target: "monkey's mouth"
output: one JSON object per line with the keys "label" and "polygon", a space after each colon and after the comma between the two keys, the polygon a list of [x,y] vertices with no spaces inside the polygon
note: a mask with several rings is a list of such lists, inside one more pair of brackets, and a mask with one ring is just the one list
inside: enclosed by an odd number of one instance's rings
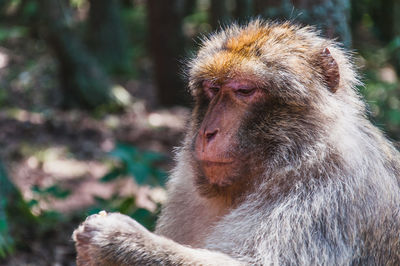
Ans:
{"label": "monkey's mouth", "polygon": [[230,180],[231,180],[232,173],[234,172],[234,165],[235,161],[233,160],[224,160],[212,161],[205,160],[201,161],[198,161],[199,166],[201,170],[201,171],[206,178],[209,184],[213,185],[222,186],[226,186],[231,184]]}
{"label": "monkey's mouth", "polygon": [[200,152],[195,151],[193,154],[194,159],[199,163],[206,166],[219,165],[226,165],[231,164],[235,162],[235,158],[232,157],[234,156],[215,155],[215,154],[210,156],[210,154],[207,154]]}
{"label": "monkey's mouth", "polygon": [[211,167],[209,166],[218,165],[226,165],[233,164],[234,162],[234,160],[224,159],[226,160],[198,160],[200,164],[202,164],[204,166]]}

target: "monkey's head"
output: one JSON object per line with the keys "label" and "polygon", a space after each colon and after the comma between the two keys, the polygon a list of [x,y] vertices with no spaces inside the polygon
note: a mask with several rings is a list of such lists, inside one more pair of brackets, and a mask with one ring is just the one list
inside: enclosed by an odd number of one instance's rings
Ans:
{"label": "monkey's head", "polygon": [[254,178],[266,170],[294,164],[314,155],[313,147],[326,142],[322,138],[327,138],[330,122],[334,123],[339,114],[332,110],[337,110],[341,102],[355,106],[359,104],[352,88],[356,82],[353,71],[345,54],[331,41],[322,38],[310,27],[300,27],[289,23],[281,24],[264,23],[257,20],[244,27],[233,26],[204,40],[203,44],[197,55],[189,64],[189,86],[196,103],[193,113],[190,137],[194,167],[198,172],[197,183],[202,186],[219,190],[228,189],[236,184],[254,183]]}

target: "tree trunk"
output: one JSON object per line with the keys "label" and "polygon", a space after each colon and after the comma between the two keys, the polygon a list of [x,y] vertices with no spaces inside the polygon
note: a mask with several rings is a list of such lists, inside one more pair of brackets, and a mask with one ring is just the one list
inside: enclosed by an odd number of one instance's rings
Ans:
{"label": "tree trunk", "polygon": [[196,8],[197,2],[196,0],[184,0],[183,3],[183,15],[184,17],[190,15],[194,12]]}
{"label": "tree trunk", "polygon": [[91,52],[106,69],[116,73],[128,69],[129,59],[127,56],[127,45],[125,35],[126,37],[120,17],[121,17],[119,4],[117,0],[89,0],[90,5],[87,32],[87,42]]}
{"label": "tree trunk", "polygon": [[210,23],[213,29],[217,29],[221,26],[222,26],[226,25],[229,21],[230,19],[229,12],[228,12],[226,0],[211,0],[210,11]]}
{"label": "tree trunk", "polygon": [[184,48],[184,42],[182,30],[182,16],[181,1],[177,0],[147,0],[148,13],[149,37],[149,47],[153,60],[154,67],[154,72],[158,95],[158,100],[161,105],[168,106],[187,104],[188,94],[185,89],[181,75],[181,67],[180,62]]}
{"label": "tree trunk", "polygon": [[239,20],[239,22],[244,22],[249,20],[253,14],[254,10],[254,4],[255,4],[253,0],[236,0],[235,3],[234,15],[235,19]]}
{"label": "tree trunk", "polygon": [[61,86],[63,93],[63,107],[67,108],[72,107],[81,107],[90,109],[104,105],[107,105],[113,102],[109,89],[110,84],[105,73],[99,66],[95,59],[90,55],[80,40],[69,27],[65,19],[63,1],[45,0],[37,0],[38,2],[42,21],[41,26],[45,34],[45,38],[48,44],[52,49],[58,61],[60,80]]}
{"label": "tree trunk", "polygon": [[124,8],[132,8],[136,5],[134,5],[134,0],[121,0],[121,3]]}
{"label": "tree trunk", "polygon": [[395,0],[383,0],[377,1],[372,2],[370,8],[369,12],[376,26],[380,30],[378,31],[380,39],[386,42],[390,41],[394,38],[395,28]]}

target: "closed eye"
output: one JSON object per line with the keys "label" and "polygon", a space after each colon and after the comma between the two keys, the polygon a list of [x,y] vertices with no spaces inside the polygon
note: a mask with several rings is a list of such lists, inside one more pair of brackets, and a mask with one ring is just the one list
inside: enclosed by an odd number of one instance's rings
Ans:
{"label": "closed eye", "polygon": [[217,94],[219,92],[219,88],[217,87],[210,87],[209,89],[213,94]]}
{"label": "closed eye", "polygon": [[216,95],[217,95],[220,90],[220,88],[216,86],[212,86],[208,87],[205,87],[204,89],[206,93],[207,97],[211,99],[212,98]]}
{"label": "closed eye", "polygon": [[238,95],[245,96],[250,96],[255,92],[255,88],[251,88],[249,89],[240,89],[236,90],[236,92]]}

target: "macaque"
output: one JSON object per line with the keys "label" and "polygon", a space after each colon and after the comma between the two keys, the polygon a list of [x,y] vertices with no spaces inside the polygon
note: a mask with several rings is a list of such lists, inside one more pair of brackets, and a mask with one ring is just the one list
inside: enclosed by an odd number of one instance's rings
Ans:
{"label": "macaque", "polygon": [[205,38],[197,55],[188,62],[188,84],[195,103],[184,142],[176,157],[177,164],[168,182],[168,198],[157,224],[155,233],[150,232],[129,217],[116,213],[110,213],[90,216],[73,234],[77,246],[77,265],[400,265],[400,154],[381,132],[367,120],[365,105],[355,87],[361,85],[349,54],[333,41],[320,37],[313,27],[302,27],[289,22],[283,24],[255,20],[244,26],[234,25]]}

